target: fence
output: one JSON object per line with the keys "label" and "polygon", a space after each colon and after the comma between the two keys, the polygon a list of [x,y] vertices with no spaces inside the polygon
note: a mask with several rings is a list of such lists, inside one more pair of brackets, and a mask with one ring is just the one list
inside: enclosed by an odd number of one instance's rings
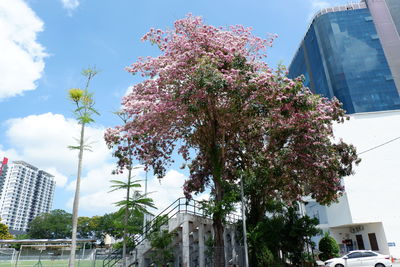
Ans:
{"label": "fence", "polygon": [[[47,267],[68,266],[69,256],[70,258],[70,252],[67,248],[59,249],[49,249],[43,246],[36,248],[26,248],[22,247],[19,251],[9,248],[0,248],[0,267]],[[97,262],[102,262],[102,260],[96,258],[96,249],[80,249],[76,251],[76,257],[75,266],[80,267],[95,267]]]}

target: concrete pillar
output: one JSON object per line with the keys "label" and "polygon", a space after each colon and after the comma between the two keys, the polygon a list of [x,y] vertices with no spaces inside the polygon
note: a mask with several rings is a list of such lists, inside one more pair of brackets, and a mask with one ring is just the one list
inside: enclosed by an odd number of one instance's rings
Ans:
{"label": "concrete pillar", "polygon": [[204,224],[202,223],[200,224],[199,224],[198,228],[199,252],[199,267],[205,267],[205,237]]}
{"label": "concrete pillar", "polygon": [[138,252],[138,267],[145,267],[145,261],[144,256],[142,252]]}
{"label": "concrete pillar", "polygon": [[225,267],[229,266],[228,265],[229,260],[228,247],[229,249],[228,243],[228,239],[227,237],[228,233],[227,228],[225,228],[223,233],[224,245],[224,251],[225,263]]}
{"label": "concrete pillar", "polygon": [[232,251],[232,255],[233,263],[235,264],[239,264],[236,261],[237,257],[236,246],[235,234],[235,230],[233,227],[230,232],[231,240]]}
{"label": "concrete pillar", "polygon": [[184,220],[182,227],[182,267],[190,267],[190,236],[189,238],[190,231],[189,226],[189,222],[186,218],[186,220]]}

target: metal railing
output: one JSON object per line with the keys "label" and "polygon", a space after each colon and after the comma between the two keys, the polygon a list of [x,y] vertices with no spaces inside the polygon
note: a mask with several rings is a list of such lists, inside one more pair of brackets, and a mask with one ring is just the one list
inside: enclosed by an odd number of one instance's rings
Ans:
{"label": "metal railing", "polygon": [[[145,224],[145,225],[142,229],[142,234],[137,236],[134,240],[135,247],[143,242],[150,234],[156,231],[163,225],[167,224],[170,219],[174,217],[178,214],[191,214],[196,216],[200,216],[206,218],[212,219],[212,215],[207,211],[202,202],[197,201],[193,199],[188,199],[181,197],[176,200],[151,220]],[[241,216],[232,212],[225,217],[226,223],[233,224],[240,220],[241,220]]]}
{"label": "metal railing", "polygon": [[[188,199],[181,197],[176,200],[156,216],[147,222],[142,228],[142,234],[138,235],[134,238],[134,243],[136,248],[152,233],[159,230],[161,226],[166,225],[170,219],[174,217],[179,214],[190,214],[201,217],[206,218],[212,219],[212,215],[207,211],[202,202],[197,201],[193,199]],[[122,259],[122,249],[118,249],[111,252],[103,261],[103,267],[109,267],[113,266],[117,263]],[[234,213],[226,215],[225,219],[226,223],[233,224],[240,220],[241,220],[241,216]]]}
{"label": "metal railing", "polygon": [[113,250],[105,259],[104,257],[103,263],[103,267],[111,267],[118,263],[122,258],[122,249],[115,249],[117,250]]}

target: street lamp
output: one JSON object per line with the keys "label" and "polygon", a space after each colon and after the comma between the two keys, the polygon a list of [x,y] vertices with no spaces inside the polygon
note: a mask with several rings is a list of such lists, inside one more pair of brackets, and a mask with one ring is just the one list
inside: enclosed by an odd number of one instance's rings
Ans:
{"label": "street lamp", "polygon": [[249,267],[248,253],[247,238],[246,221],[245,206],[244,202],[245,202],[244,192],[243,185],[243,176],[242,173],[240,178],[241,190],[241,197],[242,213],[243,231],[244,242],[245,256],[245,267]]}

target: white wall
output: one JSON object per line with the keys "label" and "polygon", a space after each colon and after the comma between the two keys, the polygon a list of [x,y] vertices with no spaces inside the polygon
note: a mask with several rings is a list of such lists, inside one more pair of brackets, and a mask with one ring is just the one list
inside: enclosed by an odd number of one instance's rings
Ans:
{"label": "white wall", "polygon": [[348,201],[347,193],[343,193],[345,194],[343,196],[339,198],[339,202],[337,203],[333,203],[329,206],[328,206],[326,210],[327,212],[328,223],[329,227],[336,227],[336,226],[352,224],[352,217],[349,204]]}
{"label": "white wall", "polygon": [[[356,225],[334,228],[330,228],[330,234],[334,237],[338,244],[342,244],[342,240],[349,239],[353,240],[353,245],[354,245],[353,249],[361,249],[357,247],[356,235],[362,235],[364,246],[365,249],[370,250],[372,249],[370,243],[368,233],[375,233],[379,249],[378,252],[384,254],[389,254],[389,250],[387,245],[387,241],[383,227],[381,223],[371,223],[367,224],[362,224],[363,230],[353,233],[349,230]],[[347,253],[347,251],[342,251],[343,253]]]}
{"label": "white wall", "polygon": [[[352,223],[382,222],[385,233],[387,238],[387,242],[395,242],[396,246],[400,247],[400,138],[396,141],[360,155],[362,159],[361,163],[355,169],[356,175],[344,178],[344,183],[351,215],[351,219]],[[359,153],[384,143],[390,140],[400,136],[400,111],[391,111],[389,112],[383,112],[356,114],[350,115],[351,119],[343,124],[334,126],[335,137],[344,139],[343,140],[356,146]],[[338,209],[328,208],[328,219],[332,218],[333,222],[339,221],[333,216],[341,216]]]}

